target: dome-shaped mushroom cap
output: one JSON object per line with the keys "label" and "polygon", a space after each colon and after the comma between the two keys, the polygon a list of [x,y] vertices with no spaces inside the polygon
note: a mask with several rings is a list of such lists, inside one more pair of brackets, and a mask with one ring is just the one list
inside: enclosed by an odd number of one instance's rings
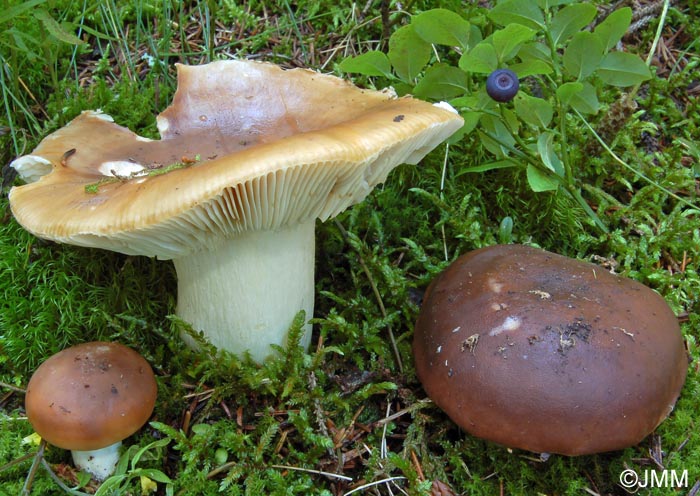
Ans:
{"label": "dome-shaped mushroom cap", "polygon": [[70,347],[52,356],[40,365],[30,379],[25,399],[25,405],[29,421],[37,433],[49,443],[64,449],[84,451],[103,448],[126,438],[141,428],[153,411],[157,394],[157,387],[154,375],[147,361],[132,349],[118,343],[102,342],[91,342]]}
{"label": "dome-shaped mushroom cap", "polygon": [[[12,164],[27,181],[44,175],[39,181],[12,189],[9,196],[14,217],[29,231],[42,238],[78,245],[103,248],[128,254],[175,258],[197,251],[217,238],[230,238],[243,231],[272,230],[318,218],[324,221],[364,198],[375,185],[385,180],[388,173],[400,163],[417,163],[423,156],[461,127],[463,120],[456,112],[409,97],[398,98],[391,92],[362,90],[337,77],[302,69],[284,70],[272,64],[231,59],[198,66],[178,66],[178,88],[171,106],[156,118],[162,140],[143,139],[99,112],[84,112],[65,127],[44,139],[31,155],[20,157]],[[171,170],[173,165],[188,165]]]}
{"label": "dome-shaped mushroom cap", "polygon": [[644,285],[610,273],[597,266],[522,245],[502,245],[480,249],[461,256],[431,283],[425,296],[415,328],[413,348],[418,377],[431,399],[468,433],[505,445],[537,452],[578,455],[619,449],[640,443],[672,410],[685,380],[688,361],[677,319],[662,297]]}

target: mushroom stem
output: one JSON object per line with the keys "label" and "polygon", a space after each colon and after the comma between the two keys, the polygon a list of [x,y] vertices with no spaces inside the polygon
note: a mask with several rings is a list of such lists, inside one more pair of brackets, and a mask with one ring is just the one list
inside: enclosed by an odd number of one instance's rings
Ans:
{"label": "mushroom stem", "polygon": [[120,454],[119,451],[122,443],[120,441],[100,449],[83,451],[77,450],[71,450],[71,452],[74,463],[79,469],[89,473],[98,481],[103,481],[113,473],[119,459]]}
{"label": "mushroom stem", "polygon": [[[210,250],[202,251],[174,260],[178,278],[177,312],[179,317],[191,324],[195,330],[202,331],[208,340],[217,347],[238,354],[248,351],[254,360],[261,362],[272,353],[271,344],[286,346],[288,329],[299,310],[305,310],[307,319],[313,316],[314,294],[315,222],[312,220],[273,231],[251,231],[223,241]],[[308,325],[301,343],[306,348],[310,340],[310,326]]]}

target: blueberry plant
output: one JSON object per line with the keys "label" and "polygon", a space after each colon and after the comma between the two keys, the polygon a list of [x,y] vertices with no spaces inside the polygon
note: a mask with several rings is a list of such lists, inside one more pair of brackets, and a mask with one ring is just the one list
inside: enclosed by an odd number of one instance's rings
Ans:
{"label": "blueberry plant", "polygon": [[469,20],[448,9],[434,9],[412,16],[410,22],[394,31],[388,41],[388,52],[370,51],[344,60],[338,65],[341,71],[388,79],[399,93],[411,93],[420,98],[449,101],[465,119],[464,127],[455,139],[476,135],[492,160],[468,167],[467,172],[481,172],[498,168],[519,167],[525,172],[530,188],[537,192],[562,190],[573,197],[601,230],[606,231],[606,227],[582,196],[569,146],[571,122],[597,113],[600,108],[599,93],[603,86],[626,87],[637,86],[651,77],[649,68],[637,55],[615,49],[630,25],[632,14],[630,7],[616,10],[592,27],[598,13],[595,5],[567,0],[501,0],[489,11],[477,9]]}

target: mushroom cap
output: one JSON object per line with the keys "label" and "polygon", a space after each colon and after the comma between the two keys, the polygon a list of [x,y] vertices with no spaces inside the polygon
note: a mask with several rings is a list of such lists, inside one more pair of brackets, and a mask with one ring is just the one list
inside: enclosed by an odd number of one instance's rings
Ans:
{"label": "mushroom cap", "polygon": [[621,449],[639,443],[671,412],[685,380],[688,361],[677,319],[662,297],[640,283],[610,273],[597,266],[523,245],[499,245],[476,250],[458,258],[428,286],[416,325],[413,345],[417,374],[429,396],[458,425],[473,435],[512,447],[538,452],[578,455]]}
{"label": "mushroom cap", "polygon": [[[161,140],[149,140],[115,124],[109,116],[93,111],[84,112],[63,128],[45,138],[31,154],[17,159],[12,164],[25,180],[40,180],[12,189],[9,196],[13,214],[26,229],[40,237],[56,241],[166,259],[184,256],[210,244],[211,237],[231,237],[240,232],[260,229],[273,230],[289,224],[333,217],[349,206],[360,201],[400,163],[415,163],[462,126],[463,120],[455,111],[409,97],[397,98],[392,91],[364,91],[339,78],[304,69],[284,70],[272,64],[230,59],[199,66],[177,65],[178,87],[172,105],[157,117]],[[123,179],[97,185],[102,178]],[[96,192],[86,192],[85,186],[91,186]],[[187,165],[171,170],[173,164]]]}
{"label": "mushroom cap", "polygon": [[121,344],[108,342],[89,342],[70,347],[52,356],[40,365],[30,379],[25,399],[27,418],[37,433],[49,443],[64,449],[84,451],[103,448],[126,438],[141,428],[152,414],[157,394],[157,387],[154,375],[147,361],[135,351]]}

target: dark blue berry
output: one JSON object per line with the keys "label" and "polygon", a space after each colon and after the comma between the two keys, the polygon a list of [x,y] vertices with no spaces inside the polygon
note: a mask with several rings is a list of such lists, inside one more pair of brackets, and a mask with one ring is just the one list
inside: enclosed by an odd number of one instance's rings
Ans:
{"label": "dark blue berry", "polygon": [[517,75],[512,71],[508,69],[500,69],[491,73],[488,77],[486,83],[486,90],[489,96],[494,100],[500,102],[508,102],[514,98],[519,88],[519,83]]}

